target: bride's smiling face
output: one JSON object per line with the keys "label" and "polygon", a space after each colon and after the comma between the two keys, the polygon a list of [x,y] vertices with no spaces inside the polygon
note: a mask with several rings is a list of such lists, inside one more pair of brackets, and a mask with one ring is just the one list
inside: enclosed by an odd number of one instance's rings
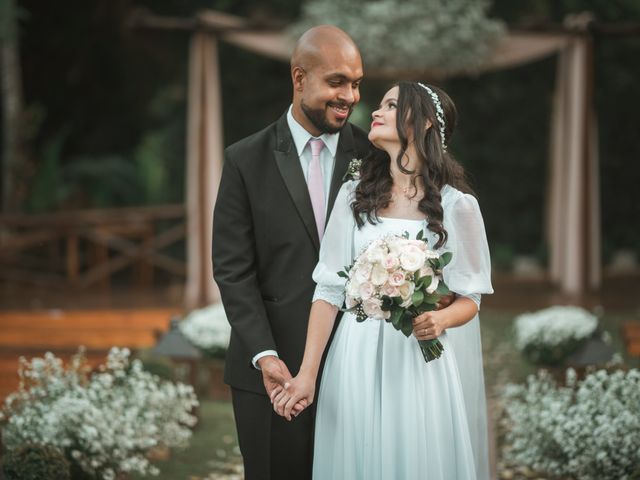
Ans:
{"label": "bride's smiling face", "polygon": [[379,108],[372,113],[372,119],[371,128],[367,138],[378,148],[383,149],[385,145],[392,143],[400,143],[396,122],[396,117],[399,89],[396,85],[388,91],[383,98]]}

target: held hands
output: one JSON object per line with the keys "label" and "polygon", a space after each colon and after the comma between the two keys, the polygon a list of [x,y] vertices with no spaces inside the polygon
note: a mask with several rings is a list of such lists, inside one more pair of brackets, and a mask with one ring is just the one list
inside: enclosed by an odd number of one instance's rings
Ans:
{"label": "held hands", "polygon": [[313,403],[315,392],[315,378],[311,375],[307,375],[300,373],[296,377],[285,383],[283,387],[276,387],[270,396],[275,411],[289,421],[303,410],[298,407],[302,405],[305,408]]}
{"label": "held hands", "polygon": [[[283,390],[283,386],[293,378],[284,362],[277,357],[272,355],[268,355],[259,359],[258,363],[262,372],[264,387],[273,404],[274,392],[279,392]],[[307,404],[304,400],[296,403],[292,408],[293,413],[296,415],[303,411]]]}

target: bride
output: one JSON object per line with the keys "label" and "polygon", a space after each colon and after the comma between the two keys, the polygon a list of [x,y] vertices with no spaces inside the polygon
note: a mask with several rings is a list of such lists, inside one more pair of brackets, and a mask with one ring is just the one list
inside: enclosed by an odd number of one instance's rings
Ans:
{"label": "bride", "polygon": [[355,256],[373,240],[387,234],[408,232],[412,238],[423,229],[433,250],[453,252],[453,259],[443,272],[444,280],[457,297],[448,307],[420,315],[414,321],[413,335],[418,339],[439,338],[445,350],[440,358],[425,364],[417,341],[397,332],[390,323],[369,318],[359,324],[351,312],[342,316],[328,351],[319,388],[315,431],[313,477],[318,480],[384,480],[395,479],[464,480],[489,478],[486,409],[478,314],[481,294],[492,293],[489,252],[481,212],[464,179],[464,170],[446,150],[455,126],[455,105],[441,89],[419,83],[401,82],[388,91],[373,116],[369,138],[376,148],[363,162],[360,181],[345,182],[337,198],[322,243],[319,262],[312,276],[317,283],[312,305],[303,362],[297,377],[271,395],[275,410],[291,420],[296,402],[312,404],[322,357],[345,297],[345,280],[336,273],[352,263]]}

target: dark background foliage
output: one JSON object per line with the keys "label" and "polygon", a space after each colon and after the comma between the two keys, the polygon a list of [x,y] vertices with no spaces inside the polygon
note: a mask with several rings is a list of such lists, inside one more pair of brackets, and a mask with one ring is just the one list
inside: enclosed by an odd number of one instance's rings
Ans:
{"label": "dark background foliage", "polygon": [[[205,7],[283,25],[296,19],[300,11],[300,2],[288,0],[152,0],[110,0],[51,2],[21,0],[20,40],[29,145],[29,176],[24,211],[49,211],[71,207],[114,206],[183,201],[184,188],[187,58],[189,37],[187,33],[132,29],[127,22],[132,11],[142,7],[161,15],[188,16]],[[470,78],[454,78],[440,83],[457,103],[460,119],[451,150],[468,169],[481,202],[495,261],[508,263],[515,253],[534,254],[545,260],[544,210],[546,206],[551,98],[555,79],[556,58],[549,58],[529,65]],[[640,92],[635,79],[640,78],[640,37],[595,36],[596,108],[599,115],[603,246],[606,261],[615,249],[630,248],[640,252],[640,244],[634,226],[640,216],[640,203],[634,196],[635,187],[640,181],[640,148],[638,144]],[[227,145],[262,128],[280,116],[288,106],[291,96],[288,66],[221,43],[220,50],[225,141]],[[513,27],[561,23],[567,14],[589,11],[601,22],[640,21],[640,2],[629,0],[526,0],[518,2],[495,0],[491,14]],[[365,121],[386,90],[390,82],[369,79],[362,84],[362,100],[357,117]]]}

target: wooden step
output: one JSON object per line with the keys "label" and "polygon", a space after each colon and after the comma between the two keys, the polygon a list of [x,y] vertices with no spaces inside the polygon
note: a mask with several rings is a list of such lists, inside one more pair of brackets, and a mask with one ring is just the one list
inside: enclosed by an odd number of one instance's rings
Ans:
{"label": "wooden step", "polygon": [[147,348],[154,345],[164,330],[132,327],[127,329],[86,329],[82,328],[71,330],[64,330],[53,328],[40,328],[29,331],[9,330],[0,327],[0,349],[8,349],[12,351],[18,351],[22,348],[27,351],[34,348],[41,349],[57,349],[63,347],[75,348],[82,346],[91,349],[107,349],[113,346],[135,348]]}
{"label": "wooden step", "polygon": [[12,311],[0,312],[0,328],[5,327],[23,328],[28,327],[54,326],[59,328],[92,327],[103,328],[107,326],[113,328],[123,328],[133,325],[140,327],[153,327],[166,329],[172,317],[182,315],[182,311],[175,309],[162,309],[126,310],[57,310],[35,311]]}
{"label": "wooden step", "polygon": [[640,357],[640,321],[631,321],[623,323],[622,327],[622,335],[625,342],[626,348],[629,356],[636,357]]}
{"label": "wooden step", "polygon": [[79,310],[75,311],[7,312],[0,313],[0,350],[7,349],[20,352],[21,349],[38,349],[55,348],[76,349],[81,345],[91,349],[100,349],[107,350],[113,346],[136,348],[144,348],[154,345],[159,335],[168,330],[170,319],[180,313],[176,310],[164,309],[153,309],[149,310]]}
{"label": "wooden step", "polygon": [[110,348],[114,346],[129,348],[133,350],[153,347],[162,333],[168,331],[170,319],[182,315],[179,309],[123,309],[121,310],[61,310],[39,311],[8,311],[0,312],[0,402],[7,395],[18,388],[19,380],[17,373],[20,355],[29,358],[43,356],[45,352],[50,351],[66,362],[83,346],[87,349],[86,355],[90,365],[94,367],[103,362]]}

